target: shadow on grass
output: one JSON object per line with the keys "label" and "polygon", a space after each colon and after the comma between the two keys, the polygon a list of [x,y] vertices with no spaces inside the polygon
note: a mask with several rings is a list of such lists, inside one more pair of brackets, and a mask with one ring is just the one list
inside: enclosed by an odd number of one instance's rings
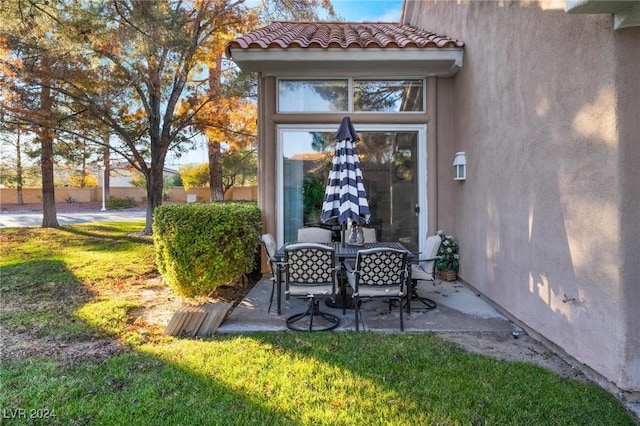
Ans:
{"label": "shadow on grass", "polygon": [[96,337],[95,330],[78,319],[75,314],[76,309],[90,301],[95,296],[74,275],[61,260],[33,260],[2,267],[0,289],[2,296],[2,309],[0,315],[0,322],[7,330],[20,333],[28,333],[38,337],[46,336],[65,341]]}
{"label": "shadow on grass", "polygon": [[[96,223],[92,224],[74,225],[61,226],[59,230],[81,237],[86,237],[86,241],[82,245],[93,246],[97,249],[110,249],[116,246],[112,243],[107,247],[103,244],[106,240],[115,243],[127,242],[131,243],[152,245],[153,241],[151,237],[145,236],[141,236],[131,235],[137,232],[141,232],[142,228],[137,223],[134,231],[133,226],[127,227],[127,232],[123,232],[123,223],[115,223],[112,225],[109,223]],[[129,224],[134,226],[134,223]]]}
{"label": "shadow on grass", "polygon": [[[333,392],[339,395],[343,386],[350,388],[354,382],[369,383],[373,390],[371,396],[376,403],[394,405],[399,413],[399,420],[405,419],[410,424],[542,424],[551,419],[553,424],[610,424],[631,425],[636,424],[629,413],[614,397],[598,386],[564,378],[541,367],[525,363],[498,360],[470,353],[432,334],[379,334],[366,332],[362,333],[285,333],[259,333],[250,335],[264,345],[294,356],[337,368],[345,377],[335,376],[336,386]],[[363,405],[349,409],[349,415],[361,415],[372,420],[380,418],[379,407]],[[366,400],[367,389],[356,386],[357,392],[344,391],[354,397]],[[380,393],[388,395],[380,400],[375,397]]]}
{"label": "shadow on grass", "polygon": [[[128,352],[99,363],[84,363],[68,366],[46,360],[36,362],[16,361],[8,364],[0,373],[0,378],[4,385],[0,393],[0,401],[6,409],[14,407],[6,401],[28,401],[28,406],[46,408],[55,414],[55,424],[170,425],[292,425],[300,424],[248,394],[234,390],[224,382],[204,374],[192,373],[178,364],[138,352]],[[13,422],[5,417],[2,424],[24,424],[24,420],[17,419]],[[214,377],[216,366],[212,365],[207,369]]]}
{"label": "shadow on grass", "polygon": [[[194,370],[180,362],[142,350],[141,346],[131,345],[129,351],[107,358],[78,353],[71,363],[48,352],[37,356],[29,356],[25,359],[3,360],[0,372],[0,405],[3,409],[3,424],[26,424],[19,409],[37,409],[39,414],[46,413],[50,424],[148,424],[293,425],[297,423],[263,404],[259,396],[235,390],[224,381],[216,378],[218,367],[224,368],[224,360],[218,360]],[[50,338],[66,342],[67,350],[76,343],[93,342],[102,337],[122,338],[129,331],[126,325],[115,327],[110,326],[119,314],[113,314],[119,305],[110,306],[111,300],[96,300],[60,261],[36,260],[2,268],[2,285],[3,303],[0,321],[3,329],[29,339],[22,343],[29,347],[39,345],[34,339],[43,339],[50,344]],[[174,345],[180,346],[191,341],[174,340]],[[144,347],[164,347],[160,344]]]}

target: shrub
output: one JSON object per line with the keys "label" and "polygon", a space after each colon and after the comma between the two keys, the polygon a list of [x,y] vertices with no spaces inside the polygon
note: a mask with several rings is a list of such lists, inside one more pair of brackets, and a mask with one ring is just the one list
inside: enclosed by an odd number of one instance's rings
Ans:
{"label": "shrub", "polygon": [[215,288],[253,270],[261,231],[261,212],[255,203],[191,203],[157,207],[154,212],[153,235],[158,269],[168,283],[178,294],[188,297],[206,296]]}
{"label": "shrub", "polygon": [[110,210],[115,209],[130,208],[134,207],[135,203],[133,199],[129,197],[123,198],[113,197],[109,197],[105,202],[105,207]]}
{"label": "shrub", "polygon": [[438,234],[443,238],[438,253],[438,258],[436,261],[436,269],[439,271],[450,270],[459,271],[459,247],[453,236],[442,236],[442,231],[438,231]]}

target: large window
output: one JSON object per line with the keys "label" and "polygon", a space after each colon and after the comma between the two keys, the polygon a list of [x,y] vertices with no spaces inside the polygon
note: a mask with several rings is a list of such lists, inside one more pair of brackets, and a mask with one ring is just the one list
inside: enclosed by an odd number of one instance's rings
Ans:
{"label": "large window", "polygon": [[420,112],[425,111],[425,101],[424,80],[420,79],[404,80],[343,79],[313,80],[296,80],[280,79],[278,83],[278,112],[314,112],[383,112],[387,113]]}
{"label": "large window", "polygon": [[[369,126],[358,129],[360,140],[356,145],[363,173],[363,179],[372,215],[369,226],[375,228],[378,239],[382,241],[400,241],[412,251],[418,251],[421,243],[421,227],[426,227],[426,214],[422,216],[425,222],[421,223],[418,211],[427,212],[426,206],[419,207],[426,202],[426,170],[420,170],[419,164],[426,162],[418,160],[426,155],[425,129],[407,126],[395,126],[397,130],[385,130],[391,126]],[[338,239],[340,226],[336,223],[321,223],[320,216],[325,189],[335,146],[334,129],[323,126],[282,126],[279,131],[280,147],[280,169],[278,202],[280,237],[281,241],[295,241],[298,228],[305,226],[321,226],[334,230],[334,238]]]}

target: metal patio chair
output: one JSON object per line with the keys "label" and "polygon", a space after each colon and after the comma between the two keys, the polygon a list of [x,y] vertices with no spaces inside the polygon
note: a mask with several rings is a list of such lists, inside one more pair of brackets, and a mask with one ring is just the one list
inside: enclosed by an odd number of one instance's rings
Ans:
{"label": "metal patio chair", "polygon": [[277,249],[277,245],[275,239],[272,234],[268,233],[261,236],[261,241],[264,247],[268,257],[268,260],[271,271],[271,279],[272,285],[269,304],[267,312],[269,313],[271,309],[273,301],[275,290],[277,286],[278,263],[275,258],[276,253]]}
{"label": "metal patio chair", "polygon": [[[427,258],[418,261],[418,262],[411,265],[411,292],[408,300],[409,305],[412,300],[416,300],[420,302],[428,309],[434,309],[436,306],[436,302],[428,298],[420,296],[417,292],[417,280],[432,281],[435,286],[435,265],[438,258],[438,253],[442,240],[442,238],[438,235],[432,235],[427,238],[425,253]],[[410,312],[410,304],[408,309]]]}
{"label": "metal patio chair", "polygon": [[355,314],[356,330],[359,330],[359,319],[364,324],[360,310],[360,299],[388,299],[390,311],[393,301],[397,301],[400,317],[400,330],[404,331],[403,314],[403,300],[406,295],[406,284],[408,273],[408,252],[389,248],[374,248],[359,251],[356,258],[355,268],[345,261],[344,265],[349,285],[353,288],[353,296]]}
{"label": "metal patio chair", "polygon": [[331,230],[319,227],[306,227],[304,228],[299,228],[297,231],[297,242],[301,243],[302,242],[321,243],[332,242],[332,232]]}
{"label": "metal patio chair", "polygon": [[314,331],[331,330],[337,327],[341,321],[337,316],[321,311],[319,301],[321,299],[331,299],[334,303],[338,284],[337,279],[337,270],[341,268],[335,266],[335,252],[334,248],[319,243],[299,243],[286,246],[284,257],[285,295],[287,300],[291,297],[307,299],[307,311],[295,314],[286,319],[286,324],[289,329],[300,331]]}

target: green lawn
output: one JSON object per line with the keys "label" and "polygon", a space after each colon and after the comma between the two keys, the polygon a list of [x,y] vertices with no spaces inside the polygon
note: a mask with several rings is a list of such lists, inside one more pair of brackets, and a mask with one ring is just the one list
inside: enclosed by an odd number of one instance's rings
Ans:
{"label": "green lawn", "polygon": [[598,387],[561,377],[534,365],[495,360],[466,352],[431,334],[315,333],[261,333],[196,340],[150,335],[132,323],[129,313],[137,305],[124,297],[155,273],[153,246],[147,241],[128,236],[142,227],[140,222],[68,226],[60,230],[12,229],[0,231],[0,270],[2,298],[1,326],[15,333],[29,333],[37,339],[54,339],[71,345],[115,336],[127,344],[128,351],[105,359],[86,358],[76,363],[51,355],[2,362],[0,403],[2,424],[231,425],[635,425],[634,419],[614,397]]}

